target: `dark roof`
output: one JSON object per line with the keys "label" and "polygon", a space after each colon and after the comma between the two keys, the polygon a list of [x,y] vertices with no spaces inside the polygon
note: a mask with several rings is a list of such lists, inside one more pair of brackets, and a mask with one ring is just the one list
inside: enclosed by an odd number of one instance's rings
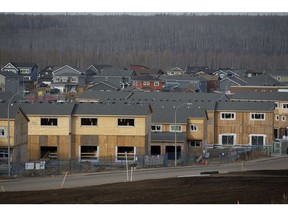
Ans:
{"label": "dark roof", "polygon": [[132,76],[133,71],[132,70],[124,69],[126,68],[112,67],[106,67],[100,72],[102,73],[97,74],[96,77],[99,76],[103,76],[107,77],[111,76],[124,77],[128,77]]}
{"label": "dark roof", "polygon": [[102,90],[107,91],[117,91],[119,90],[119,86],[115,86],[114,83],[112,83],[107,81],[104,81],[96,83],[91,86],[88,87],[86,91],[104,91]]}
{"label": "dark roof", "polygon": [[98,91],[89,90],[85,91],[77,98],[82,99],[95,99],[99,101],[106,102],[107,100],[116,101],[120,100],[124,100],[129,97],[132,93],[131,92],[117,91],[110,92],[108,91]]}
{"label": "dark roof", "polygon": [[74,103],[48,103],[44,102],[46,103],[32,103],[34,104],[29,103],[25,103],[21,105],[22,109],[23,109],[25,114],[28,115],[51,115],[55,116],[64,115],[71,115],[72,112],[74,107]]}
{"label": "dark roof", "polygon": [[160,81],[160,79],[156,77],[150,75],[150,74],[147,74],[143,75],[137,75],[132,77],[132,80],[145,81]]}
{"label": "dark roof", "polygon": [[247,83],[246,85],[255,86],[280,86],[281,84],[280,82],[270,76],[266,74],[262,74],[257,76],[253,76],[251,77],[246,79]]}
{"label": "dark roof", "polygon": [[[151,132],[151,141],[153,144],[153,141],[163,141],[174,142],[175,140],[175,133],[173,132]],[[182,141],[182,142],[186,140],[186,133],[176,133],[177,142]]]}
{"label": "dark roof", "polygon": [[11,62],[12,65],[18,68],[21,67],[27,67],[31,68],[35,66],[38,66],[34,63],[23,63]]}
{"label": "dark roof", "polygon": [[15,78],[19,78],[19,75],[14,73],[15,72],[7,71],[0,71],[0,75],[5,76],[3,77]]}
{"label": "dark roof", "polygon": [[134,103],[134,104],[130,103],[116,102],[113,102],[109,103],[80,103],[75,105],[75,108],[73,112],[74,115],[84,115],[88,114],[99,115],[107,115],[126,116],[143,116],[151,114],[152,111],[149,104],[138,104]]}
{"label": "dark roof", "polygon": [[267,102],[253,101],[247,102],[249,101],[226,101],[224,102],[216,102],[216,110],[219,111],[259,111],[273,112],[274,110],[275,105],[274,102]]}
{"label": "dark roof", "polygon": [[267,74],[270,74],[274,76],[280,75],[278,76],[288,76],[288,70],[286,69],[274,69],[276,70],[267,71]]}
{"label": "dark roof", "polygon": [[288,101],[288,93],[286,92],[267,92],[243,91],[244,92],[239,92],[232,95],[230,100],[234,100],[249,101]]}
{"label": "dark roof", "polygon": [[[6,101],[2,102],[4,101],[0,102],[0,118],[3,119],[7,119],[8,117],[8,101]],[[20,103],[12,103],[11,102],[9,111],[10,113],[10,118],[13,119],[15,118],[17,111],[19,111],[19,109]]]}
{"label": "dark roof", "polygon": [[[206,118],[206,113],[205,106],[200,106],[196,103],[192,103],[191,105],[185,104],[181,105],[177,104],[166,103],[158,104],[157,103],[152,105],[153,112],[152,117],[152,122],[155,123],[175,123],[175,111],[176,113],[176,118],[177,123],[187,123],[188,118]],[[176,107],[177,109],[177,113],[176,111]]]}

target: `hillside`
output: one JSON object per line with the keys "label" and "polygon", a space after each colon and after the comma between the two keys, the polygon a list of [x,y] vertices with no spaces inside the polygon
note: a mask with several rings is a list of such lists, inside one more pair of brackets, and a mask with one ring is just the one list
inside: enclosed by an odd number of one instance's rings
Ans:
{"label": "hillside", "polygon": [[11,61],[22,62],[36,62],[40,68],[50,65],[63,65],[68,64],[74,67],[85,68],[92,64],[106,64],[119,65],[140,64],[152,67],[165,69],[171,66],[179,66],[184,68],[189,65],[206,66],[215,69],[222,67],[233,67],[241,69],[251,69],[262,70],[278,68],[288,68],[288,16],[282,16],[212,15],[207,16],[187,15],[166,15],[162,14],[146,16],[118,15],[67,15],[63,13],[59,15],[7,14],[0,14],[0,65],[3,66]]}

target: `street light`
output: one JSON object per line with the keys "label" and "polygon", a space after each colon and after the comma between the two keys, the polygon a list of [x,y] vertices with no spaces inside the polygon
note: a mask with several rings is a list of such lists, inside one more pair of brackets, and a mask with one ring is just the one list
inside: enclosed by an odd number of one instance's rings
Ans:
{"label": "street light", "polygon": [[177,166],[177,141],[176,128],[177,116],[177,112],[178,108],[179,108],[184,105],[192,105],[192,103],[183,103],[179,105],[178,105],[175,110],[175,122],[174,127],[175,141],[174,146],[175,144],[175,166]]}
{"label": "street light", "polygon": [[8,104],[7,112],[8,122],[8,176],[12,175],[11,174],[10,159],[10,104],[13,98],[18,94],[22,93],[26,93],[28,91],[22,91],[24,90],[17,92],[13,95],[12,96],[9,101]]}

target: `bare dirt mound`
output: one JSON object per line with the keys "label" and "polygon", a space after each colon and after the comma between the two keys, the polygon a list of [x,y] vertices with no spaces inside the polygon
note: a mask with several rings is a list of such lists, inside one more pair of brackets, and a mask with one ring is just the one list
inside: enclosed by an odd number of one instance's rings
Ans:
{"label": "bare dirt mound", "polygon": [[235,204],[239,202],[241,204],[277,204],[288,203],[288,170],[276,170],[272,171],[260,171],[235,173],[197,177],[177,178],[141,181],[103,185],[99,186],[41,191],[21,192],[4,192],[0,193],[0,203],[5,204],[62,204],[156,204]]}

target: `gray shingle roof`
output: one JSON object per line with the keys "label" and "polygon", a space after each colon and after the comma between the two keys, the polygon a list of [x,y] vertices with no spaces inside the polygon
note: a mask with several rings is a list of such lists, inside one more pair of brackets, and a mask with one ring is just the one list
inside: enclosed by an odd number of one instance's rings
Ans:
{"label": "gray shingle roof", "polygon": [[[8,101],[4,101],[6,102],[0,102],[0,119],[7,119],[8,117]],[[12,119],[15,118],[17,112],[18,112],[20,104],[18,103],[12,103],[10,106],[9,110],[10,114],[10,118]]]}
{"label": "gray shingle roof", "polygon": [[219,111],[259,111],[273,112],[275,106],[274,102],[268,102],[252,101],[248,102],[248,101],[229,101],[225,102],[216,102],[216,110]]}
{"label": "gray shingle roof", "polygon": [[[151,135],[151,141],[153,144],[153,141],[163,141],[174,142],[175,140],[175,133],[171,132],[162,132],[156,133],[152,132]],[[186,133],[176,133],[176,136],[177,142],[182,141],[182,142],[186,140]]]}
{"label": "gray shingle roof", "polygon": [[120,102],[115,102],[107,104],[93,103],[80,103],[75,105],[75,108],[73,112],[74,115],[87,115],[85,114],[92,115],[116,115],[124,116],[122,115],[129,116],[143,116],[147,115],[151,113],[151,108],[150,110],[149,104],[127,104]]}
{"label": "gray shingle roof", "polygon": [[200,106],[200,104],[194,103],[191,105],[184,104],[180,106],[178,105],[180,104],[173,104],[163,103],[161,104],[153,104],[152,107],[153,112],[152,117],[152,122],[155,123],[175,123],[175,117],[176,107],[179,106],[176,115],[176,122],[179,123],[186,123],[188,119],[188,117],[206,118],[206,110],[204,106]]}
{"label": "gray shingle roof", "polygon": [[21,106],[25,113],[25,114],[30,115],[53,115],[57,116],[64,115],[71,115],[72,112],[74,107],[74,103],[35,103],[33,104],[29,103],[25,103],[21,105]]}
{"label": "gray shingle roof", "polygon": [[19,78],[19,75],[9,71],[0,71],[0,75],[5,76],[3,77],[15,78]]}
{"label": "gray shingle roof", "polygon": [[288,93],[286,92],[254,92],[247,91],[243,92],[238,92],[231,96],[231,100],[252,101],[288,101]]}

